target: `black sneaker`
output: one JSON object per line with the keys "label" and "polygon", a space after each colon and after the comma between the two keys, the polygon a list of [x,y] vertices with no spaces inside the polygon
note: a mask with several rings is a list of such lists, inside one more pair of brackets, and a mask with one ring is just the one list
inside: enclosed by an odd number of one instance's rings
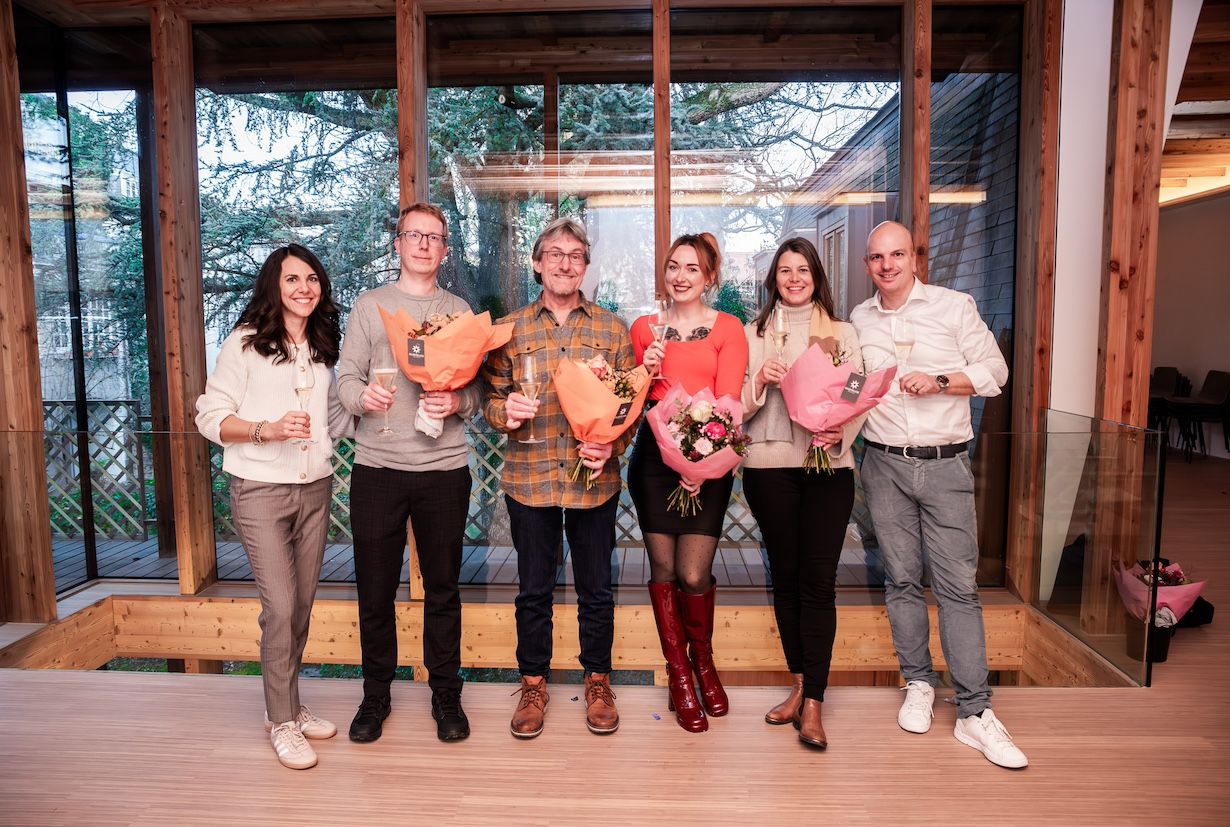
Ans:
{"label": "black sneaker", "polygon": [[438,738],[442,741],[456,741],[466,739],[470,734],[469,721],[460,703],[461,689],[443,688],[432,691],[432,717],[436,721]]}
{"label": "black sneaker", "polygon": [[382,723],[389,716],[391,709],[391,701],[388,695],[365,695],[350,726],[349,735],[351,740],[357,742],[371,742],[380,738],[382,733]]}

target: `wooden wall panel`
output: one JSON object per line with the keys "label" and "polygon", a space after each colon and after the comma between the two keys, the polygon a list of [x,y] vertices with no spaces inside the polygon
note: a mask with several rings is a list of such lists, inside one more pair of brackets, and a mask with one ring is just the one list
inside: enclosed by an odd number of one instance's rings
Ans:
{"label": "wooden wall panel", "polygon": [[1077,641],[1070,634],[1036,610],[1030,609],[1024,614],[1022,660],[1020,671],[1026,678],[1024,685],[1051,686],[1131,686],[1132,682],[1120,671],[1095,652]]}
{"label": "wooden wall panel", "polygon": [[1044,439],[1050,398],[1056,241],[1062,0],[1031,0],[1026,5],[1022,72],[1020,150],[1015,307],[1014,367],[1012,431],[1019,435],[1014,439],[1009,483],[1008,548],[1005,564],[1006,585],[1024,602],[1032,602],[1037,596],[1046,447]]}
{"label": "wooden wall panel", "polygon": [[192,595],[216,580],[216,558],[213,530],[209,459],[206,440],[197,433],[194,421],[196,399],[204,390],[206,374],[201,266],[199,242],[200,219],[191,24],[164,1],[151,7],[150,24],[153,65],[153,102],[155,115],[160,245],[165,326],[172,484],[174,494],[175,530],[181,592]]}
{"label": "wooden wall panel", "polygon": [[670,0],[653,0],[653,41],[654,173],[654,239],[655,293],[660,296],[665,295],[663,272],[665,257],[671,241],[671,189],[670,152],[671,148],[670,105]]}
{"label": "wooden wall panel", "polygon": [[115,657],[115,627],[112,598],[107,597],[11,644],[0,649],[0,668],[96,669]]}
{"label": "wooden wall panel", "polygon": [[917,276],[925,283],[928,278],[930,165],[931,143],[931,34],[932,0],[905,0],[903,11],[902,63],[900,93],[900,222],[911,229],[917,260]]}
{"label": "wooden wall panel", "polygon": [[399,152],[399,181],[402,207],[428,199],[427,81],[426,60],[426,26],[425,15],[420,0],[397,0],[396,8],[397,68]]}
{"label": "wooden wall panel", "polygon": [[0,0],[0,159],[0,621],[47,622],[56,616],[46,475],[41,434],[43,427],[42,400],[33,268],[15,39],[11,0]]}
{"label": "wooden wall panel", "polygon": [[[120,656],[252,660],[259,659],[259,603],[253,598],[115,597],[116,649]],[[783,671],[785,667],[772,610],[769,606],[718,606],[714,646],[717,665],[727,671]],[[840,606],[833,669],[840,671],[872,672],[897,669],[885,608],[872,606]],[[516,631],[512,604],[468,604],[463,607],[462,666],[515,668]],[[359,663],[360,657],[357,606],[353,601],[317,600],[305,657],[308,662]],[[617,606],[612,662],[617,669],[660,669],[662,658],[651,606]],[[1022,661],[1022,629],[1027,609],[1017,605],[987,605],[984,609],[990,669],[1016,669]],[[400,665],[422,665],[422,604],[414,602],[396,604]],[[577,668],[575,657],[579,649],[575,605],[555,606],[553,668]],[[932,607],[932,647],[938,669],[944,668],[936,615]]]}

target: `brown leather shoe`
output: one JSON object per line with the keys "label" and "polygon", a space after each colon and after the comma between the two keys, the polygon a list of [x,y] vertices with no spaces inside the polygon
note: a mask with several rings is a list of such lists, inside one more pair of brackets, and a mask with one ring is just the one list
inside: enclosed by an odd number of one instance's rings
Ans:
{"label": "brown leather shoe", "polygon": [[615,703],[615,696],[611,688],[608,674],[591,673],[585,677],[586,724],[590,731],[600,735],[611,734],[619,728],[619,718]]}
{"label": "brown leather shoe", "polygon": [[794,723],[802,702],[803,684],[803,675],[799,673],[792,674],[793,680],[791,691],[785,700],[771,709],[765,716],[765,722],[774,725],[784,725]]}
{"label": "brown leather shoe", "polygon": [[510,724],[511,733],[516,737],[526,739],[533,738],[541,734],[544,726],[545,712],[549,697],[546,687],[546,676],[522,676],[521,686],[514,694],[520,693],[520,698]]}
{"label": "brown leather shoe", "polygon": [[827,745],[827,738],[823,727],[821,714],[822,702],[807,697],[803,702],[801,710],[798,734],[799,740],[809,746],[819,749],[825,749]]}

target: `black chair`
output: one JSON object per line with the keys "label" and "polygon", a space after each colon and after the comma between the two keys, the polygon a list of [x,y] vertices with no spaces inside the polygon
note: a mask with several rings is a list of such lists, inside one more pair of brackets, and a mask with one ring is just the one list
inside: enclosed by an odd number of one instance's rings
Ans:
{"label": "black chair", "polygon": [[1204,456],[1208,454],[1203,427],[1205,423],[1220,423],[1223,431],[1223,440],[1226,451],[1230,453],[1230,372],[1213,370],[1208,372],[1200,391],[1197,395],[1188,398],[1172,397],[1167,400],[1169,412],[1178,420],[1185,459],[1190,460],[1193,451],[1197,445]]}
{"label": "black chair", "polygon": [[1185,379],[1176,367],[1160,366],[1154,369],[1150,377],[1147,425],[1149,429],[1166,432],[1169,440],[1170,416],[1167,399],[1171,397],[1186,396],[1190,391],[1185,392],[1181,390],[1181,384]]}

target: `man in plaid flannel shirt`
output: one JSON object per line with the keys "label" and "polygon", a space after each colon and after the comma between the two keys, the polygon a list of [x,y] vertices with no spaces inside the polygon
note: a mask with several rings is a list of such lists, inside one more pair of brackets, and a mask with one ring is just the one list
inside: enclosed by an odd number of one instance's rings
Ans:
{"label": "man in plaid flannel shirt", "polygon": [[[548,697],[546,685],[552,654],[552,610],[557,551],[563,530],[567,532],[577,596],[581,664],[585,671],[586,726],[597,735],[616,731],[619,721],[609,681],[614,625],[614,603],[611,562],[621,482],[618,459],[637,430],[632,426],[613,444],[577,443],[549,381],[561,359],[587,360],[600,355],[617,371],[636,366],[628,330],[618,317],[584,297],[580,288],[591,255],[585,228],[573,219],[561,218],[552,222],[535,242],[532,255],[535,280],[544,287],[538,300],[500,320],[516,324],[509,344],[489,354],[482,374],[488,387],[484,413],[490,425],[509,435],[501,478],[518,562],[519,592],[515,602],[518,639],[517,658],[522,680],[519,702],[509,727],[516,738],[533,738],[542,732]],[[533,354],[541,390],[534,401],[519,392],[521,357]],[[593,488],[567,478],[578,452],[597,474]],[[529,420],[539,443],[522,443]]]}

